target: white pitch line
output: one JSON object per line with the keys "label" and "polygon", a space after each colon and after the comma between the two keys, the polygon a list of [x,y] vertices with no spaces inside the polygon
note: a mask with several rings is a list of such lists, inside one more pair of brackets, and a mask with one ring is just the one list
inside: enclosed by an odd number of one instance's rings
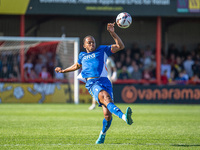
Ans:
{"label": "white pitch line", "polygon": [[[98,145],[94,143],[95,144],[63,144],[59,143],[57,144],[4,144],[0,145],[0,147],[16,146],[63,146],[78,145],[84,145],[82,146],[87,145]],[[177,143],[170,144],[160,143],[153,143],[139,144],[125,143],[119,144],[121,143],[114,143],[116,144],[112,143],[114,144],[103,144],[106,145],[155,145],[159,146],[163,145],[176,146],[191,146],[198,145],[200,144],[196,144],[190,143],[191,144],[181,143],[177,144]]]}
{"label": "white pitch line", "polygon": [[[74,145],[98,145],[94,143],[95,144],[63,144],[59,143],[61,144],[8,144],[0,145],[0,148],[2,146],[6,147],[7,146],[64,146],[67,145],[65,146]],[[115,143],[111,144],[103,144],[106,145],[168,145],[170,144],[158,143],[153,143],[139,144],[125,143],[120,144],[118,143],[113,144]]]}

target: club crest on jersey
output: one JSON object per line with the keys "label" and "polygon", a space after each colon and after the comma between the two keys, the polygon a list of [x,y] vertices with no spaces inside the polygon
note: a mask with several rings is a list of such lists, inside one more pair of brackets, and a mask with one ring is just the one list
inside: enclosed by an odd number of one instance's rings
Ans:
{"label": "club crest on jersey", "polygon": [[95,53],[92,54],[88,55],[87,55],[82,58],[85,59],[87,60],[90,59],[95,58]]}

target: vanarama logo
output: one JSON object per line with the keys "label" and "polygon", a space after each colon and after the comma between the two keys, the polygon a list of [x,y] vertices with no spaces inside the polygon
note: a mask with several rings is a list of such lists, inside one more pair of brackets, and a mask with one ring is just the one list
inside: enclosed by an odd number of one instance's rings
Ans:
{"label": "vanarama logo", "polygon": [[121,96],[124,102],[128,103],[132,103],[136,101],[137,97],[137,91],[135,87],[133,86],[125,86],[122,91]]}
{"label": "vanarama logo", "polygon": [[124,102],[128,103],[132,103],[136,101],[137,99],[140,100],[166,100],[170,99],[179,100],[200,100],[200,89],[198,88],[194,89],[190,88],[172,88],[174,87],[168,88],[159,88],[151,89],[153,88],[140,89],[136,89],[136,87],[132,86],[125,86],[122,90],[121,96]]}

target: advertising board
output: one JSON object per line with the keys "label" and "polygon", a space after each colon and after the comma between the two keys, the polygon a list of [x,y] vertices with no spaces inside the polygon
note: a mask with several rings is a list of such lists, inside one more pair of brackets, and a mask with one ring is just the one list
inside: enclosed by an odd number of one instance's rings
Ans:
{"label": "advertising board", "polygon": [[44,15],[62,15],[95,16],[116,16],[120,12],[125,11],[134,16],[200,16],[200,0],[17,0],[19,1],[11,0],[0,0],[0,14],[21,14]]}
{"label": "advertising board", "polygon": [[199,104],[200,102],[200,86],[189,86],[183,85],[185,86],[180,85],[168,86],[146,85],[147,86],[137,85],[117,84],[116,84],[113,87],[115,102],[120,103],[169,103],[182,103],[195,104]]}

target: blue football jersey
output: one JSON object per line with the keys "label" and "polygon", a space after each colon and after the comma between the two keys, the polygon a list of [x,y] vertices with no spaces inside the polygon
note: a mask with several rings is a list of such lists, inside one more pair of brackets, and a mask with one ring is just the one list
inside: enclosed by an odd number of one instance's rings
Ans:
{"label": "blue football jersey", "polygon": [[109,56],[113,54],[111,51],[111,45],[109,46],[101,45],[94,51],[89,53],[85,52],[81,52],[79,55],[78,62],[81,66],[82,64],[82,70],[78,77],[78,79],[83,81],[85,82],[83,78],[96,77],[107,77],[107,74],[106,61]]}

